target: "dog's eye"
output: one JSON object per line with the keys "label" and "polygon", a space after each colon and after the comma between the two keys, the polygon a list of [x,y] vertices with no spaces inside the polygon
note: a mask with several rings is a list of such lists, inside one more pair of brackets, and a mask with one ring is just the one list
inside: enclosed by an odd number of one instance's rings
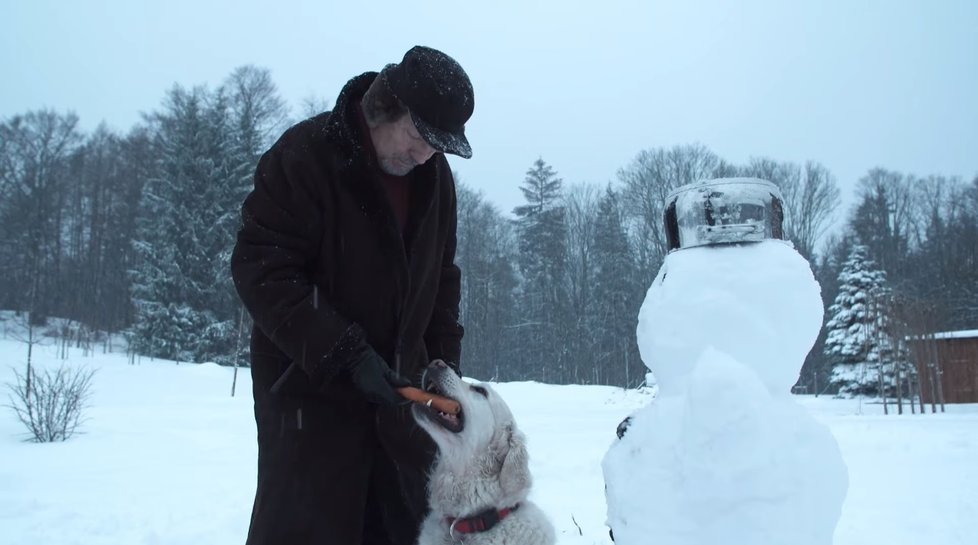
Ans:
{"label": "dog's eye", "polygon": [[484,397],[488,398],[488,393],[486,389],[480,386],[473,385],[471,388],[473,390]]}

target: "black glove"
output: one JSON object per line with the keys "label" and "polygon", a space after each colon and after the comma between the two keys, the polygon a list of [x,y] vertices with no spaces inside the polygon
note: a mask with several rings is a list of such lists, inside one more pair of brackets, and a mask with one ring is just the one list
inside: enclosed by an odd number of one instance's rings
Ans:
{"label": "black glove", "polygon": [[384,405],[400,405],[410,403],[410,401],[399,394],[394,388],[410,385],[410,381],[396,373],[377,352],[368,345],[364,344],[349,357],[349,373],[351,380],[355,386],[365,397],[369,402]]}

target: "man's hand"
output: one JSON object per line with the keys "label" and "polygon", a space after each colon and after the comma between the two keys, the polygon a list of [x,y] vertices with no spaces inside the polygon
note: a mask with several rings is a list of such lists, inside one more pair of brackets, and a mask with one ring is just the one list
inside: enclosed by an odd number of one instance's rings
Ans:
{"label": "man's hand", "polygon": [[365,397],[369,402],[381,405],[400,405],[410,403],[410,401],[398,394],[395,388],[411,385],[410,381],[399,375],[389,367],[385,360],[368,345],[365,344],[351,356],[349,371],[351,380],[355,386]]}

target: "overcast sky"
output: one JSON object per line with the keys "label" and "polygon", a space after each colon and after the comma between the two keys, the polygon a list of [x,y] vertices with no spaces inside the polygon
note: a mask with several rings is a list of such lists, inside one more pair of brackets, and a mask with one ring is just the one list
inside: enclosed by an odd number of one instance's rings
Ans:
{"label": "overcast sky", "polygon": [[172,0],[151,3],[128,0],[0,0],[0,118],[41,108],[76,111],[87,131],[102,121],[123,133],[140,120],[140,113],[156,109],[172,84],[217,86],[236,67],[247,63],[269,68],[284,99],[298,112],[302,99],[316,95],[332,102],[349,77],[397,61],[414,44],[430,45],[455,57],[471,76],[476,92],[476,111],[466,130],[475,153],[472,159],[449,158],[463,182],[480,190],[505,213],[523,202],[518,186],[538,156],[552,165],[568,185],[583,182],[606,184],[643,149],[699,142],[737,165],[756,155],[799,162],[814,158],[836,175],[848,207],[856,180],[876,165],[918,175],[959,175],[969,180],[978,174],[978,1],[747,0],[723,2],[520,0],[387,1],[339,2],[324,1]]}

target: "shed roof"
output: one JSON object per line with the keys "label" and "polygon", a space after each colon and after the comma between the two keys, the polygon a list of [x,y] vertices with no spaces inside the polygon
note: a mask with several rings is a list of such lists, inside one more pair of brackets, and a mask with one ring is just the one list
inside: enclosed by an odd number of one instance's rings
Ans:
{"label": "shed roof", "polygon": [[908,336],[904,339],[908,341],[938,339],[955,339],[978,338],[978,329],[973,330],[964,330],[940,332],[929,334]]}
{"label": "shed roof", "polygon": [[967,338],[978,337],[978,329],[973,330],[968,330],[952,331],[935,333],[934,336],[935,339],[944,339],[963,338]]}

